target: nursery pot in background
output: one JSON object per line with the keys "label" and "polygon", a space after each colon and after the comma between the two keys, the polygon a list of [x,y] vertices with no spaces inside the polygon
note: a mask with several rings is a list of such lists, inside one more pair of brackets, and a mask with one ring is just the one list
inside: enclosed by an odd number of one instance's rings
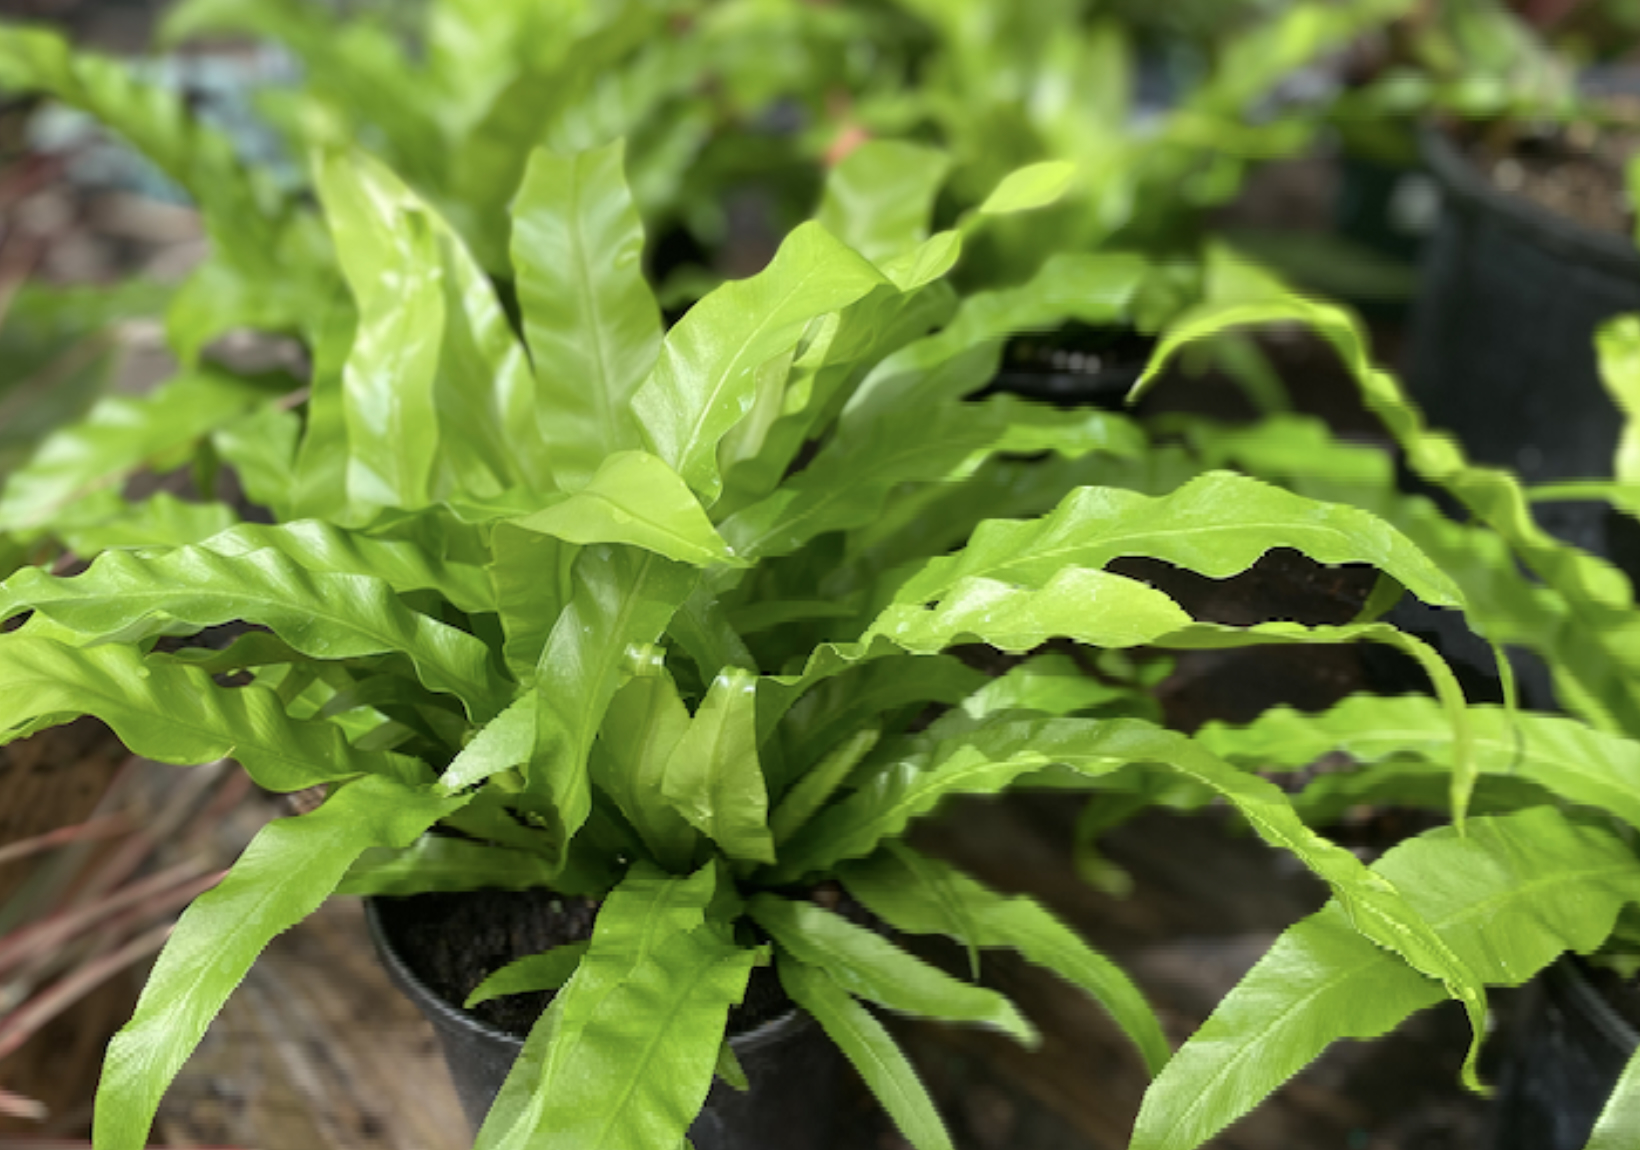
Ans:
{"label": "nursery pot in background", "polygon": [[[808,1015],[793,1007],[777,1017],[730,1036],[730,1042],[750,1087],[744,1093],[715,1078],[702,1112],[687,1133],[696,1150],[826,1150],[830,1145],[841,1080],[841,1054]],[[411,968],[383,917],[379,899],[365,899],[365,915],[371,938],[391,978],[434,1026],[460,1102],[476,1134],[522,1047],[522,1038],[488,1024],[435,993]]]}
{"label": "nursery pot in background", "polygon": [[[1593,341],[1600,323],[1620,313],[1640,310],[1640,255],[1627,237],[1598,231],[1494,186],[1443,130],[1428,127],[1421,136],[1424,155],[1443,195],[1440,220],[1426,250],[1406,365],[1407,383],[1434,426],[1454,432],[1475,462],[1513,468],[1528,485],[1563,479],[1609,477],[1622,421],[1600,381]],[[1598,501],[1537,504],[1533,510],[1548,532],[1594,553],[1618,558],[1627,549],[1626,522]]]}
{"label": "nursery pot in background", "polygon": [[1640,1040],[1636,1027],[1611,1005],[1576,961],[1565,957],[1547,969],[1532,987],[1532,996],[1512,1030],[1508,1054],[1498,1076],[1490,1150],[1582,1150],[1606,1100]]}

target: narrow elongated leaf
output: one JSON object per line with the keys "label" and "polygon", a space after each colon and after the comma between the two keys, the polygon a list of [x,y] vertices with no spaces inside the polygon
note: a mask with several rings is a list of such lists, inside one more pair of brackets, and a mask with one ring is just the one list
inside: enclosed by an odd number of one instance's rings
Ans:
{"label": "narrow elongated leaf", "polygon": [[896,412],[862,434],[821,451],[814,461],[765,499],[737,513],[722,524],[722,533],[739,554],[754,556],[787,554],[822,532],[866,525],[879,516],[888,497],[899,485],[912,482],[952,482],[967,478],[991,453],[1032,454],[1049,450],[1071,459],[1098,451],[1135,456],[1143,449],[1143,434],[1126,418],[1096,411],[1064,412],[1001,395],[980,404],[947,405],[931,411]]}
{"label": "narrow elongated leaf", "polygon": [[360,856],[350,868],[338,888],[340,894],[399,897],[428,892],[455,892],[482,889],[522,890],[549,887],[553,876],[544,859],[534,853],[443,835],[429,834],[423,836],[406,849],[372,848]]}
{"label": "narrow elongated leaf", "polygon": [[775,855],[768,824],[768,800],[757,752],[756,677],[752,672],[731,668],[719,674],[668,758],[660,783],[661,793],[688,822],[717,843],[729,857],[740,861],[773,863]]}
{"label": "narrow elongated leaf", "polygon": [[537,666],[536,691],[539,699],[535,749],[526,774],[529,796],[559,821],[565,844],[584,821],[590,808],[589,754],[612,697],[627,676],[628,649],[656,642],[695,584],[692,570],[654,554],[616,545],[599,545],[583,549],[574,564],[574,591],[555,622]]}
{"label": "narrow elongated leaf", "polygon": [[1046,161],[1016,170],[1004,178],[980,206],[979,211],[981,215],[1002,215],[1034,210],[1048,206],[1062,198],[1069,189],[1075,174],[1075,165],[1067,161]]}
{"label": "narrow elongated leaf", "polygon": [[699,840],[697,833],[665,798],[661,788],[669,758],[690,728],[691,718],[669,673],[662,667],[654,674],[636,676],[619,689],[613,697],[592,756],[592,780],[611,796],[657,860],[670,871],[685,870]]}
{"label": "narrow elongated leaf", "polygon": [[1158,1073],[1170,1057],[1170,1047],[1155,1015],[1136,986],[1119,967],[1087,945],[1078,934],[1029,897],[1000,895],[945,863],[903,850],[879,852],[867,859],[843,864],[837,873],[850,893],[896,929],[919,934],[943,934],[974,947],[1008,947],[1086,992],[1105,1009],[1139,1049],[1150,1075]]}
{"label": "narrow elongated leaf", "polygon": [[95,715],[110,726],[131,751],[162,762],[196,765],[231,756],[241,763],[258,784],[272,791],[290,792],[360,774],[376,774],[414,781],[426,770],[413,760],[351,748],[334,724],[289,718],[275,692],[262,687],[222,688],[201,669],[144,659],[133,648],[113,644],[82,648],[14,632],[0,637],[0,690],[7,701],[7,718],[11,725],[49,716],[62,721],[81,714]]}
{"label": "narrow elongated leaf", "polygon": [[469,614],[496,610],[495,595],[483,570],[472,564],[439,557],[420,546],[400,540],[373,538],[317,520],[304,520],[276,525],[244,524],[202,541],[201,548],[225,557],[238,557],[269,548],[311,572],[368,576],[385,581],[397,592],[435,591]]}
{"label": "narrow elongated leaf", "polygon": [[709,866],[685,880],[636,869],[612,892],[600,910],[592,941],[576,972],[532,1030],[478,1136],[475,1150],[514,1150],[556,1144],[591,1150],[678,1146],[709,1091],[730,1004],[740,1001],[756,952],[738,948],[704,915],[715,891],[714,868]]}
{"label": "narrow elongated leaf", "polygon": [[1005,997],[991,990],[965,983],[915,958],[877,933],[811,903],[795,902],[764,893],[754,896],[746,906],[751,917],[770,934],[781,950],[808,966],[823,969],[838,986],[853,995],[906,1014],[990,1026],[1031,1047],[1040,1040],[1036,1030]]}
{"label": "narrow elongated leaf", "polygon": [[469,995],[462,1005],[469,1010],[477,1004],[506,995],[558,990],[572,976],[590,945],[586,942],[573,942],[555,946],[551,950],[518,959],[489,975]]}
{"label": "narrow elongated leaf", "polygon": [[[1343,909],[1335,902],[1289,929],[1220,1005],[1152,1085],[1141,1109],[1133,1141],[1135,1150],[1189,1150],[1244,1113],[1337,1038],[1374,1038],[1441,998],[1439,985],[1407,968],[1392,954],[1357,933]],[[1573,824],[1553,809],[1542,807],[1496,818],[1475,818],[1462,838],[1448,827],[1428,833],[1389,851],[1373,869],[1403,892],[1447,944],[1489,984],[1518,986],[1568,948],[1586,953],[1604,942],[1623,906],[1640,899],[1640,869],[1630,849],[1604,829]]]}
{"label": "narrow elongated leaf", "polygon": [[57,520],[57,535],[78,556],[90,558],[105,550],[181,546],[200,542],[236,524],[239,518],[231,507],[217,502],[198,503],[180,500],[163,491],[138,503],[127,503],[107,491],[117,510],[106,517],[96,516],[94,522],[86,523],[81,519],[96,499],[80,500],[70,514]]}
{"label": "narrow elongated leaf", "polygon": [[[1361,763],[1379,762],[1396,755],[1413,754],[1449,766],[1455,756],[1455,735],[1438,702],[1422,696],[1391,698],[1357,695],[1320,714],[1306,715],[1287,708],[1274,708],[1240,729],[1213,722],[1197,733],[1198,740],[1225,758],[1250,765],[1303,766],[1333,751],[1342,751]],[[1591,729],[1583,723],[1557,716],[1520,713],[1510,717],[1500,706],[1469,707],[1477,769],[1484,774],[1519,777],[1535,782],[1568,801],[1604,810],[1640,829],[1640,743]]]}
{"label": "narrow elongated leaf", "polygon": [[936,652],[970,637],[1014,653],[1032,650],[1054,636],[1066,636],[1094,646],[1116,648],[1139,646],[1190,626],[1190,616],[1163,593],[1142,582],[1103,571],[1067,565],[1038,590],[1022,590],[1009,583],[982,577],[964,577],[932,609],[901,602],[887,608],[871,625],[865,636],[885,635],[906,648],[918,652]]}
{"label": "narrow elongated leaf", "polygon": [[1640,316],[1628,315],[1609,320],[1597,333],[1596,341],[1601,379],[1625,420],[1612,470],[1616,480],[1629,483],[1640,481]]}
{"label": "narrow elongated leaf", "polygon": [[446,793],[455,793],[509,769],[522,767],[528,763],[534,750],[539,702],[535,692],[526,691],[480,729],[453,758],[441,776],[438,785]]}
{"label": "narrow elongated leaf", "polygon": [[185,911],[157,960],[130,1021],[110,1042],[96,1101],[94,1140],[98,1150],[139,1150],[147,1144],[148,1131],[162,1094],[266,943],[314,911],[335,888],[354,859],[367,848],[404,848],[440,817],[460,806],[463,800],[439,797],[384,777],[369,776],[339,787],[314,813],[274,821],[260,832],[221,883],[198,899]]}
{"label": "narrow elongated leaf", "polygon": [[1640,1050],[1631,1055],[1598,1117],[1584,1150],[1620,1150],[1633,1145],[1640,1136]]}
{"label": "narrow elongated leaf", "polygon": [[893,140],[870,140],[855,149],[830,171],[815,219],[834,235],[879,266],[926,239],[935,196],[950,167],[949,157],[937,150],[909,142]]}
{"label": "narrow elongated leaf", "polygon": [[949,1134],[916,1074],[893,1039],[876,1019],[832,979],[826,970],[811,966],[782,953],[775,965],[782,985],[793,1000],[809,1012],[848,1058],[904,1136],[918,1150],[953,1150]]}
{"label": "narrow elongated leaf", "polygon": [[504,520],[495,524],[490,535],[492,557],[486,568],[505,638],[503,645],[504,662],[517,678],[524,679],[532,674],[562,609],[574,594],[572,579],[573,565],[581,549],[556,538],[524,530]]}
{"label": "narrow elongated leaf", "polygon": [[741,563],[716,531],[692,492],[666,463],[643,451],[622,451],[604,459],[588,483],[566,499],[523,518],[511,521],[515,526],[578,544],[617,543],[634,545],[681,562],[703,567],[719,563]]}
{"label": "narrow elongated leaf", "polygon": [[[1223,795],[1265,841],[1292,854],[1330,885],[1364,936],[1402,956],[1413,968],[1440,979],[1466,1006],[1477,1040],[1485,1031],[1485,997],[1475,970],[1438,937],[1392,883],[1367,871],[1353,855],[1303,826],[1286,797],[1270,783],[1236,770],[1184,735],[1137,720],[1046,719],[995,723],[927,747],[908,740],[908,753],[887,761],[858,781],[858,790],[814,818],[783,852],[775,881],[870,854],[882,841],[897,838],[911,819],[932,809],[943,797],[958,793],[995,793],[1026,773],[1056,764],[1093,780],[1133,763],[1152,763]],[[1466,1072],[1473,1079],[1473,1046]]]}
{"label": "narrow elongated leaf", "polygon": [[667,334],[654,370],[633,396],[632,407],[651,450],[672,466],[708,505],[715,501],[722,488],[717,461],[718,442],[739,420],[750,406],[755,371],[763,362],[793,346],[810,320],[847,306],[884,281],[871,265],[831,236],[822,226],[805,223],[787,236],[769,267],[749,279],[728,283],[706,296]]}
{"label": "narrow elongated leaf", "polygon": [[553,416],[540,425],[555,477],[560,487],[573,491],[589,480],[607,455],[642,445],[627,403],[653,366],[662,339],[659,311],[641,270],[644,231],[622,173],[625,146],[619,142],[564,158],[540,148],[533,152],[512,208],[512,258],[525,329],[544,408]]}
{"label": "narrow elongated leaf", "polygon": [[865,756],[877,745],[881,732],[874,728],[867,728],[856,732],[801,775],[780,802],[769,819],[769,829],[777,847],[788,839],[835,793]]}
{"label": "narrow elongated leaf", "polygon": [[175,621],[197,629],[237,620],[264,624],[301,653],[324,660],[394,653],[406,654],[428,688],[457,695],[480,722],[498,712],[513,692],[491,661],[489,649],[476,637],[406,608],[385,582],[368,576],[315,573],[297,565],[272,547],[230,557],[198,546],[149,553],[107,552],[84,573],[71,578],[59,578],[29,567],[0,585],[0,617],[31,609],[92,640],[114,637],[130,640],[162,633]]}
{"label": "narrow elongated leaf", "polygon": [[321,155],[315,164],[316,183],[336,243],[338,259],[358,307],[358,327],[343,375],[341,392],[348,447],[346,479],[349,498],[366,506],[421,507],[431,502],[434,467],[438,456],[438,417],[434,388],[446,319],[440,256],[434,222],[422,203],[381,164],[362,155]]}
{"label": "narrow elongated leaf", "polygon": [[149,465],[174,466],[184,461],[193,444],[212,430],[268,396],[267,390],[223,372],[208,369],[179,376],[144,397],[110,396],[99,401],[82,421],[53,432],[42,441],[29,460],[8,477],[0,501],[0,530],[23,530],[48,526],[77,500],[93,492],[118,487],[129,474]]}
{"label": "narrow elongated leaf", "polygon": [[1273,546],[1290,546],[1324,563],[1366,562],[1393,576],[1423,601],[1439,606],[1461,606],[1461,594],[1448,577],[1391,525],[1355,508],[1309,500],[1244,476],[1218,472],[1197,477],[1169,496],[1152,498],[1117,488],[1084,487],[1071,492],[1050,515],[1030,522],[992,521],[982,525],[962,552],[933,560],[896,595],[897,603],[925,602],[965,577],[981,576],[1037,585],[1069,564],[1099,568],[1118,556],[1147,555],[1217,579],[1242,572]]}

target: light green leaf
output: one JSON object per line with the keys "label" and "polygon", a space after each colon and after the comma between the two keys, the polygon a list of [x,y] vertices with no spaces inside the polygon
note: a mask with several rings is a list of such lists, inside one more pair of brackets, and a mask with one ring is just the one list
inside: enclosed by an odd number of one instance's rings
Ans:
{"label": "light green leaf", "polygon": [[[1412,753],[1449,769],[1456,752],[1454,730],[1437,701],[1421,696],[1390,698],[1355,695],[1322,714],[1302,714],[1285,707],[1275,708],[1240,729],[1212,722],[1197,733],[1198,741],[1229,760],[1256,766],[1301,767],[1337,750],[1365,765]],[[1468,711],[1477,770],[1485,775],[1518,777],[1537,783],[1565,800],[1605,811],[1640,829],[1640,743],[1595,730],[1582,723],[1558,716],[1518,713],[1511,718],[1500,706],[1473,706]],[[1312,785],[1325,786],[1329,776],[1322,776]]]}
{"label": "light green leaf", "polygon": [[340,894],[400,897],[429,892],[458,892],[482,889],[522,890],[549,887],[554,875],[540,856],[529,852],[445,835],[428,834],[403,851],[385,847],[369,849],[356,860],[337,889]]}
{"label": "light green leaf", "polygon": [[1640,482],[1640,316],[1626,315],[1608,321],[1595,335],[1601,379],[1625,420],[1613,467],[1613,475],[1619,481],[1629,483]]}
{"label": "light green leaf", "polygon": [[233,469],[249,501],[273,511],[279,520],[292,520],[296,478],[296,455],[304,421],[296,413],[276,404],[266,404],[219,426],[212,434],[211,443],[219,457]]}
{"label": "light green leaf", "polygon": [[504,520],[495,524],[489,537],[492,557],[486,568],[505,637],[503,656],[507,667],[521,680],[532,674],[561,610],[574,594],[572,579],[573,565],[581,549],[556,538],[526,531]]}
{"label": "light green leaf", "polygon": [[809,1012],[848,1058],[904,1136],[918,1150],[952,1150],[951,1139],[929,1097],[901,1050],[880,1023],[831,978],[828,972],[781,954],[775,965],[782,985],[793,1000]]}
{"label": "light green leaf", "polygon": [[354,859],[367,848],[404,848],[440,817],[462,804],[460,799],[439,798],[384,777],[372,776],[341,786],[312,814],[276,820],[259,833],[222,882],[186,909],[157,960],[130,1021],[110,1042],[96,1101],[94,1140],[99,1150],[140,1150],[144,1145],[162,1094],[263,947],[276,935],[310,915],[334,889]]}
{"label": "light green leaf", "polygon": [[912,652],[933,653],[972,637],[1010,652],[1026,652],[1059,635],[1095,646],[1114,648],[1141,646],[1191,625],[1190,616],[1163,593],[1142,582],[1106,572],[1067,565],[1038,590],[1021,590],[1012,584],[984,577],[964,577],[932,608],[900,602],[885,609],[866,631],[866,639],[882,634]]}
{"label": "light green leaf", "polygon": [[845,308],[885,281],[875,269],[819,225],[810,222],[790,232],[767,269],[750,278],[726,284],[705,296],[667,335],[654,370],[633,396],[632,407],[650,449],[673,467],[707,504],[714,502],[722,489],[717,460],[718,441],[741,419],[751,402],[754,374],[761,364],[795,345],[807,325],[819,316]]}
{"label": "light green leaf", "polygon": [[339,729],[330,723],[298,720],[287,716],[277,694],[263,687],[222,688],[202,669],[144,659],[131,647],[112,645],[79,648],[21,633],[0,636],[0,688],[7,702],[7,719],[12,725],[48,717],[61,721],[84,713],[99,717],[135,753],[163,762],[198,765],[230,756],[240,762],[259,785],[277,792],[288,792],[365,773],[417,781],[425,772],[419,763],[395,756],[350,748]]}
{"label": "light green leaf", "polygon": [[1068,161],[1045,161],[1018,169],[1008,174],[987,197],[978,210],[981,215],[1003,215],[1035,210],[1048,206],[1060,200],[1070,188],[1076,172],[1075,164]]}
{"label": "light green leaf", "polygon": [[618,545],[599,545],[583,549],[573,564],[573,593],[556,619],[537,665],[535,690],[539,699],[535,749],[526,773],[528,797],[559,822],[565,845],[590,811],[589,754],[614,694],[628,676],[628,649],[655,643],[693,588],[696,575],[691,569],[650,553]]}
{"label": "light green leaf", "polygon": [[960,981],[915,958],[879,934],[811,903],[795,902],[764,893],[753,896],[747,905],[749,915],[772,936],[780,950],[807,966],[823,969],[838,986],[851,994],[909,1015],[990,1026],[1029,1046],[1037,1045],[1041,1037],[1011,1002],[998,993]]}
{"label": "light green leaf", "polygon": [[590,945],[579,966],[530,1033],[477,1138],[476,1150],[528,1150],[549,1140],[587,1150],[678,1146],[708,1094],[730,1006],[741,998],[757,952],[736,947],[705,914],[715,890],[714,868],[710,865],[685,880],[635,868],[602,905]]}
{"label": "light green leaf", "polygon": [[1008,947],[1085,991],[1107,1011],[1141,1052],[1150,1075],[1159,1072],[1170,1056],[1170,1047],[1153,1011],[1126,974],[1108,959],[1091,949],[1074,931],[1029,897],[999,895],[947,864],[903,850],[877,853],[863,861],[845,863],[837,873],[850,893],[896,929],[919,934],[941,933],[974,947]]}
{"label": "light green leaf", "polygon": [[573,942],[556,946],[549,951],[520,958],[489,975],[472,992],[462,1005],[469,1010],[480,1003],[506,995],[558,990],[571,978],[589,947],[589,942]]}
{"label": "light green leaf", "polygon": [[457,696],[480,722],[502,709],[513,690],[492,662],[488,648],[475,636],[408,609],[384,581],[365,575],[333,574],[306,570],[272,547],[228,557],[198,545],[165,551],[103,553],[83,575],[61,579],[34,567],[20,571],[0,586],[0,618],[30,609],[92,641],[114,639],[129,641],[164,633],[177,622],[192,630],[238,620],[266,625],[298,651],[315,658],[334,659],[394,653],[407,655],[425,686]]}
{"label": "light green leaf", "polygon": [[[1485,1031],[1485,998],[1475,971],[1434,933],[1393,884],[1371,873],[1350,853],[1305,828],[1285,796],[1270,783],[1236,770],[1184,735],[1137,720],[1044,719],[994,723],[931,745],[908,739],[905,753],[888,759],[857,781],[857,790],[814,818],[782,853],[783,865],[770,877],[777,882],[870,854],[880,843],[899,837],[910,820],[931,810],[943,798],[956,793],[995,793],[1025,774],[1057,765],[1093,781],[1132,763],[1156,763],[1225,797],[1265,841],[1294,855],[1331,886],[1362,934],[1403,957],[1415,969],[1441,979],[1466,1006],[1477,1040]],[[1466,1073],[1473,1079],[1474,1047]]]}
{"label": "light green leaf", "polygon": [[810,464],[764,499],[726,519],[720,530],[738,554],[755,557],[790,553],[818,534],[869,524],[882,513],[884,505],[900,485],[915,482],[953,483],[969,477],[989,456],[999,453],[1026,455],[1049,451],[1071,459],[1098,452],[1132,456],[1142,452],[1143,434],[1125,417],[1097,411],[1064,412],[1003,394],[977,404],[951,404],[928,410],[894,412],[860,434],[825,447]]}
{"label": "light green leaf", "polygon": [[1071,491],[1051,514],[1035,521],[991,521],[977,528],[969,545],[954,555],[933,559],[896,594],[896,603],[924,603],[964,578],[980,576],[1038,586],[1068,564],[1098,568],[1120,556],[1145,555],[1218,579],[1242,572],[1272,547],[1290,546],[1323,563],[1367,562],[1391,575],[1426,602],[1440,606],[1460,606],[1461,594],[1448,577],[1397,530],[1373,515],[1351,507],[1310,500],[1240,475],[1215,471],[1192,480],[1170,495],[1154,498],[1118,488],[1086,487]]}
{"label": "light green leaf", "polygon": [[661,338],[660,314],[640,268],[644,233],[623,175],[624,144],[618,140],[606,146],[563,158],[540,148],[533,152],[512,209],[512,256],[525,331],[540,385],[542,409],[552,416],[539,422],[555,477],[560,487],[573,491],[591,478],[605,456],[642,445],[627,402],[654,365]]}
{"label": "light green leaf", "polygon": [[671,559],[703,567],[719,563],[742,564],[719,535],[692,492],[666,463],[643,451],[621,451],[603,460],[589,483],[569,497],[529,516],[511,521],[517,527],[580,544],[621,543],[640,547]]}
{"label": "light green leaf", "polygon": [[879,266],[926,240],[934,199],[950,167],[950,157],[935,149],[902,140],[869,140],[848,154],[829,174],[815,219],[837,237]]}
{"label": "light green leaf", "polygon": [[222,371],[209,369],[179,376],[144,397],[110,396],[99,401],[82,421],[47,435],[26,463],[7,478],[0,500],[0,531],[49,527],[55,519],[86,495],[122,484],[130,474],[147,466],[163,470],[185,462],[195,442],[268,395],[266,389]]}
{"label": "light green leaf", "polygon": [[791,837],[832,796],[879,740],[881,733],[874,727],[858,731],[830,751],[817,763],[804,772],[781,800],[768,821],[769,830],[777,847]]}
{"label": "light green leaf", "polygon": [[[1396,956],[1356,932],[1344,910],[1335,902],[1289,929],[1196,1032],[1152,1085],[1141,1108],[1133,1141],[1134,1150],[1190,1150],[1239,1117],[1338,1038],[1375,1038],[1442,997],[1439,985],[1403,965]],[[1631,851],[1607,830],[1573,824],[1551,808],[1541,807],[1502,817],[1472,819],[1466,836],[1444,827],[1390,850],[1373,870],[1400,889],[1447,945],[1491,985],[1519,986],[1566,949],[1588,952],[1605,940],[1623,906],[1640,899],[1640,870]]]}
{"label": "light green leaf", "polygon": [[1640,1134],[1640,1050],[1631,1055],[1600,1113],[1584,1150],[1620,1150],[1633,1145]]}
{"label": "light green leaf", "polygon": [[534,692],[526,692],[478,730],[453,758],[439,779],[438,786],[443,793],[453,794],[509,769],[522,767],[530,761],[535,745],[539,700]]}
{"label": "light green leaf", "polygon": [[420,507],[431,503],[439,435],[435,385],[446,320],[442,270],[435,225],[425,206],[377,161],[361,154],[342,155],[320,152],[314,163],[316,183],[336,245],[338,259],[358,307],[358,328],[343,372],[342,396],[348,446],[347,495],[363,506]]}
{"label": "light green leaf", "polygon": [[77,522],[92,500],[79,500],[72,513],[59,520],[58,535],[77,556],[90,558],[105,550],[161,546],[180,546],[197,543],[231,527],[238,521],[233,509],[221,503],[184,501],[162,491],[141,502],[128,504],[118,499],[116,512],[108,517],[98,516],[90,523]]}
{"label": "light green leaf", "polygon": [[688,822],[717,843],[729,857],[740,861],[772,863],[776,854],[768,826],[768,800],[757,751],[756,674],[736,668],[727,668],[714,679],[705,698],[668,758],[660,783],[661,793]]}
{"label": "light green leaf", "polygon": [[690,728],[691,718],[669,673],[662,667],[654,674],[636,676],[620,688],[612,698],[591,759],[592,780],[610,796],[656,858],[669,871],[685,870],[694,854],[699,836],[665,798],[661,789],[668,760]]}
{"label": "light green leaf", "polygon": [[421,546],[404,540],[373,538],[318,520],[304,520],[273,525],[243,524],[201,542],[202,549],[227,558],[245,557],[259,551],[273,550],[310,572],[366,576],[384,581],[398,593],[433,590],[470,615],[496,610],[495,597],[483,570],[474,565],[438,555]]}

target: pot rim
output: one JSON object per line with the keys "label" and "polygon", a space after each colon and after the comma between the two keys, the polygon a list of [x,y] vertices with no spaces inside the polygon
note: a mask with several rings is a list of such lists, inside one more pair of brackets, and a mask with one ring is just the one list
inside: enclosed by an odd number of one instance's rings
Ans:
{"label": "pot rim", "polygon": [[[372,943],[395,984],[425,1013],[443,1021],[449,1027],[476,1032],[490,1040],[518,1050],[522,1049],[524,1038],[494,1026],[446,1000],[425,984],[411,969],[387,935],[381,920],[376,897],[367,896],[362,899],[366,924]],[[794,1004],[789,1010],[748,1030],[729,1036],[729,1044],[737,1055],[746,1055],[781,1041],[814,1024],[809,1015]]]}
{"label": "pot rim", "polygon": [[1594,263],[1624,278],[1640,279],[1640,254],[1632,240],[1595,229],[1560,215],[1530,199],[1496,188],[1455,144],[1445,126],[1426,122],[1419,129],[1420,152],[1445,193],[1469,204],[1490,210],[1505,226],[1542,246],[1575,261]]}

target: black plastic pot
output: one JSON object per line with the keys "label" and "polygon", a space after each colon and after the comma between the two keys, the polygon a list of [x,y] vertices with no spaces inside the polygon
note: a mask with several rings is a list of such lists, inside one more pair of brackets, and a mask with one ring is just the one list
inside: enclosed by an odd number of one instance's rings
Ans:
{"label": "black plastic pot", "polygon": [[[1529,483],[1609,476],[1622,420],[1599,380],[1593,337],[1599,324],[1620,312],[1640,310],[1640,255],[1626,238],[1598,232],[1494,187],[1443,131],[1428,128],[1421,137],[1425,158],[1442,191],[1441,219],[1426,249],[1406,368],[1407,383],[1435,426],[1453,431],[1476,462],[1511,467]],[[1539,520],[1550,533],[1598,554],[1613,555],[1612,531],[1622,531],[1623,521],[1598,501],[1536,505]]]}
{"label": "black plastic pot", "polygon": [[1513,1032],[1509,1056],[1499,1072],[1493,1122],[1492,1150],[1582,1150],[1604,1104],[1625,1065],[1640,1043],[1640,1033],[1605,1000],[1574,960],[1561,959],[1540,977]]}
{"label": "black plastic pot", "polygon": [[[731,1044],[751,1087],[742,1093],[715,1079],[702,1112],[687,1133],[696,1150],[825,1150],[830,1146],[840,1084],[841,1054],[808,1015],[794,1008],[779,1017],[731,1037]],[[438,996],[415,975],[387,933],[374,900],[365,899],[365,915],[372,941],[392,980],[434,1025],[458,1098],[476,1134],[522,1047],[522,1038],[490,1026]]]}

